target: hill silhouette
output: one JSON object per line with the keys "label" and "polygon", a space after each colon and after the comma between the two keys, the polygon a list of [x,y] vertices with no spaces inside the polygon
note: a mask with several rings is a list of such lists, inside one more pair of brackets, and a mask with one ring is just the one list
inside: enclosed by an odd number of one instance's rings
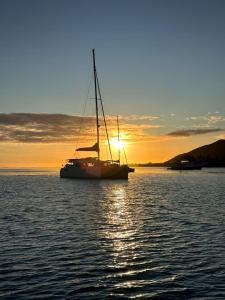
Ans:
{"label": "hill silhouette", "polygon": [[202,146],[191,151],[186,153],[180,154],[165,162],[164,164],[167,166],[178,162],[182,160],[187,160],[202,164],[206,167],[225,167],[225,140],[221,139],[211,144]]}

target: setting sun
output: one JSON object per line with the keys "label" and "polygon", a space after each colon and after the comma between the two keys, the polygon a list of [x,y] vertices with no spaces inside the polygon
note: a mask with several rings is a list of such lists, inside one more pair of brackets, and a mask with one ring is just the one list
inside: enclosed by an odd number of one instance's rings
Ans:
{"label": "setting sun", "polygon": [[114,148],[119,149],[123,149],[126,145],[127,143],[121,140],[118,140],[118,138],[112,138],[110,141],[110,143]]}

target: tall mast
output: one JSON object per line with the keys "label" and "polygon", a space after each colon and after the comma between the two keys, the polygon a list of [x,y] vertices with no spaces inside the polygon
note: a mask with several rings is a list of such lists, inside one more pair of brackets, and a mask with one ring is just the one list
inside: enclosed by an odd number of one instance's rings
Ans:
{"label": "tall mast", "polygon": [[93,59],[93,63],[94,79],[95,96],[96,118],[96,128],[97,140],[98,152],[97,150],[98,156],[98,160],[100,159],[100,155],[99,138],[99,129],[100,125],[99,124],[98,107],[98,102],[97,85],[97,77],[95,61],[95,51],[96,50],[92,49]]}
{"label": "tall mast", "polygon": [[118,114],[117,117],[117,122],[118,136],[118,155],[119,165],[120,163],[120,134],[119,121]]}

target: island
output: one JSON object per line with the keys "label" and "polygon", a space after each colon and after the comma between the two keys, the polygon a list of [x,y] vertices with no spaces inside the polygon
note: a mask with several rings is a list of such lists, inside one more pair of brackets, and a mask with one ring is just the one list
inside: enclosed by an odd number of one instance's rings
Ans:
{"label": "island", "polygon": [[142,167],[169,167],[174,164],[178,163],[181,161],[187,160],[188,161],[195,162],[196,164],[200,164],[204,167],[225,167],[225,139],[221,139],[211,144],[205,145],[194,149],[186,153],[183,153],[176,156],[172,158],[167,161],[160,163],[153,163],[151,162],[147,163],[135,164],[135,166]]}

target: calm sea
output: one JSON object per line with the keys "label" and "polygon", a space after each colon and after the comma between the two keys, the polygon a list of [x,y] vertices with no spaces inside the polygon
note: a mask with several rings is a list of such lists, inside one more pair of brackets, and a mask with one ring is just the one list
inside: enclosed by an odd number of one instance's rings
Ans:
{"label": "calm sea", "polygon": [[78,180],[60,179],[54,170],[22,170],[16,169],[0,170],[0,298],[5,300],[54,299],[172,299],[225,299],[225,169],[204,169],[200,171],[190,171],[184,172],[142,168],[131,174],[128,181],[120,180],[116,181]]}

